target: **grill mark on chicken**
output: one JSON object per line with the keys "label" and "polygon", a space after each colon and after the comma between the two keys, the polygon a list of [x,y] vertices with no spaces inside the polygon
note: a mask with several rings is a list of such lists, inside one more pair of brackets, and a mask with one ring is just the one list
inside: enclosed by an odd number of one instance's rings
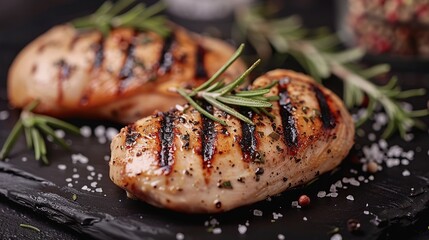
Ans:
{"label": "grill mark on chicken", "polygon": [[132,78],[133,76],[133,71],[135,64],[135,55],[134,57],[135,51],[135,44],[133,40],[131,40],[131,41],[128,45],[126,50],[125,53],[124,63],[119,73],[119,79],[118,94],[120,94],[127,86],[127,85]]}
{"label": "grill mark on chicken", "polygon": [[101,36],[98,42],[93,44],[91,47],[94,49],[95,54],[93,66],[95,69],[100,68],[104,60],[104,40],[103,36]]}
{"label": "grill mark on chicken", "polygon": [[320,88],[314,85],[313,84],[313,89],[315,93],[320,109],[320,113],[321,113],[320,117],[322,121],[324,129],[325,128],[329,128],[331,129],[335,127],[336,125],[334,116],[328,105],[326,97],[320,89]]}
{"label": "grill mark on chicken", "polygon": [[[242,132],[242,136],[240,140],[240,145],[242,150],[243,158],[244,161],[249,162],[255,159],[257,146],[257,140],[254,134],[255,134],[255,126],[244,122],[245,121],[240,121],[241,123]],[[239,112],[251,119],[253,118],[253,113],[250,109],[246,108],[242,108]]]}
{"label": "grill mark on chicken", "polygon": [[174,33],[171,33],[164,41],[163,48],[162,48],[160,57],[158,65],[158,74],[163,75],[169,72],[170,72],[172,66],[174,62],[174,59],[172,51],[173,51],[174,47],[175,38]]}
{"label": "grill mark on chicken", "polygon": [[161,124],[159,134],[160,141],[161,145],[161,149],[159,153],[159,165],[163,170],[167,174],[171,172],[172,166],[174,163],[174,154],[175,150],[174,139],[174,123],[175,117],[174,112],[170,112],[162,113],[161,116]]}
{"label": "grill mark on chicken", "polygon": [[141,134],[135,130],[135,125],[133,124],[131,124],[127,126],[127,130],[125,140],[125,145],[127,148],[131,148],[132,146],[136,144],[136,140],[141,136]]}
{"label": "grill mark on chicken", "polygon": [[60,59],[59,61],[54,64],[58,67],[58,96],[57,101],[60,102],[62,101],[63,97],[63,81],[69,79],[73,69],[73,67],[67,63],[64,59]]}
{"label": "grill mark on chicken", "polygon": [[298,132],[296,127],[296,123],[293,112],[293,108],[291,100],[287,89],[290,79],[288,78],[284,78],[279,81],[278,88],[280,98],[278,102],[280,106],[280,114],[282,123],[283,131],[284,138],[285,142],[290,149],[292,153],[295,153],[298,146]]}
{"label": "grill mark on chicken", "polygon": [[[214,121],[208,118],[203,115],[201,115],[202,126],[202,130],[201,145],[203,149],[202,151],[203,159],[203,168],[210,168],[212,159],[215,152],[215,145],[217,136],[215,128],[215,124]],[[204,102],[203,106],[206,111],[213,114],[214,109],[211,105],[205,102]]]}
{"label": "grill mark on chicken", "polygon": [[202,46],[199,43],[197,46],[196,59],[196,61],[195,78],[200,79],[207,79],[208,77],[208,75],[205,66],[205,57],[206,49]]}

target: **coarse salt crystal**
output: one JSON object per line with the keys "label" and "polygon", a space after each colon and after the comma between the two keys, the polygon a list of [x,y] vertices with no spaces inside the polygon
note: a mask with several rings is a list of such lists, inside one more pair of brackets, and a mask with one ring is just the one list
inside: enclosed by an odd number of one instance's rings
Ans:
{"label": "coarse salt crystal", "polygon": [[79,174],[74,174],[73,173],[72,178],[79,178]]}
{"label": "coarse salt crystal", "polygon": [[59,168],[57,169],[64,170],[66,169],[66,165],[62,164],[59,164],[57,167]]}
{"label": "coarse salt crystal", "polygon": [[82,126],[80,129],[80,133],[83,137],[88,138],[92,135],[92,131],[90,127],[88,126]]}
{"label": "coarse salt crystal", "polygon": [[183,240],[184,238],[184,234],[182,233],[177,233],[176,235],[176,239],[179,240]]}
{"label": "coarse salt crystal", "polygon": [[324,191],[320,191],[317,193],[317,197],[322,198],[326,196],[326,192]]}
{"label": "coarse salt crystal", "polygon": [[91,176],[87,176],[88,181],[89,180],[93,180],[93,177]]}
{"label": "coarse salt crystal", "polygon": [[376,139],[376,135],[374,133],[370,133],[369,135],[368,133],[368,139],[371,141],[375,141]]}
{"label": "coarse salt crystal", "polygon": [[65,181],[67,182],[71,182],[72,180],[72,178],[66,178]]}
{"label": "coarse salt crystal", "polygon": [[325,196],[335,198],[338,196],[338,193],[330,193]]}
{"label": "coarse salt crystal", "polygon": [[371,175],[367,178],[371,181],[375,180],[374,179],[374,176],[372,175]]}
{"label": "coarse salt crystal", "polygon": [[107,127],[106,134],[107,139],[111,141],[119,132],[117,129],[110,127],[108,129]]}
{"label": "coarse salt crystal", "polygon": [[364,176],[358,176],[358,181],[362,182],[363,181],[365,180]]}
{"label": "coarse salt crystal", "polygon": [[409,165],[409,160],[405,159],[402,159],[401,162],[401,164],[405,166],[408,165]]}
{"label": "coarse salt crystal", "polygon": [[284,240],[285,238],[286,237],[282,234],[278,234],[278,236],[277,236],[279,240]]}
{"label": "coarse salt crystal", "polygon": [[303,220],[306,221],[308,220],[307,217],[303,217]]}
{"label": "coarse salt crystal", "polygon": [[77,164],[75,163],[79,162],[83,164],[87,164],[89,160],[88,159],[88,158],[80,153],[76,154],[72,154],[71,156],[73,164]]}
{"label": "coarse salt crystal", "polygon": [[25,162],[28,160],[27,157],[22,157],[22,161]]}
{"label": "coarse salt crystal", "polygon": [[253,215],[256,216],[262,216],[263,214],[264,213],[260,210],[256,209],[253,210]]}
{"label": "coarse salt crystal", "polygon": [[56,130],[55,131],[55,135],[59,138],[64,138],[65,136],[65,131],[60,129]]}
{"label": "coarse salt crystal", "polygon": [[102,188],[96,188],[95,191],[99,193],[103,192]]}
{"label": "coarse salt crystal", "polygon": [[278,220],[276,219],[280,218],[284,216],[280,213],[277,213],[273,212],[273,219]]}
{"label": "coarse salt crystal", "polygon": [[213,230],[213,234],[221,234],[222,233],[222,229],[220,228],[214,228]]}
{"label": "coarse salt crystal", "polygon": [[8,111],[0,111],[0,120],[4,120],[8,119],[10,115]]}
{"label": "coarse salt crystal", "polygon": [[109,155],[105,155],[104,158],[105,161],[109,161],[110,160],[110,156]]}
{"label": "coarse salt crystal", "polygon": [[369,211],[366,210],[362,212],[366,215],[369,215]]}
{"label": "coarse salt crystal", "polygon": [[95,136],[99,137],[97,138],[104,137],[106,130],[105,126],[101,125],[97,126],[94,130],[94,132]]}
{"label": "coarse salt crystal", "polygon": [[106,137],[103,136],[98,138],[98,142],[101,144],[105,144],[107,141]]}
{"label": "coarse salt crystal", "polygon": [[239,224],[238,227],[238,232],[241,234],[245,234],[247,230],[247,227],[244,225]]}
{"label": "coarse salt crystal", "polygon": [[72,183],[68,183],[67,186],[69,187],[73,187],[73,184]]}
{"label": "coarse salt crystal", "polygon": [[87,185],[85,185],[80,189],[84,190],[88,190],[88,189]]}
{"label": "coarse salt crystal", "polygon": [[342,235],[338,233],[335,233],[337,234],[332,235],[330,239],[331,240],[342,240]]}
{"label": "coarse salt crystal", "polygon": [[91,182],[90,186],[94,188],[96,187],[98,183],[96,182]]}
{"label": "coarse salt crystal", "polygon": [[346,198],[347,200],[354,201],[354,197],[352,195],[348,195]]}
{"label": "coarse salt crystal", "polygon": [[89,165],[85,168],[89,171],[94,171],[95,168],[93,166]]}
{"label": "coarse salt crystal", "polygon": [[404,170],[402,173],[402,175],[406,177],[406,176],[410,176],[411,174],[409,170]]}

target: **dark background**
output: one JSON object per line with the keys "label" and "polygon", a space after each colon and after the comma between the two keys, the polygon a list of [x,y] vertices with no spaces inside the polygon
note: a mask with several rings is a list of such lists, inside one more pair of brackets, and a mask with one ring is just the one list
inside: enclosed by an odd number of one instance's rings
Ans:
{"label": "dark background", "polygon": [[[68,0],[16,0],[12,1],[0,0],[0,88],[2,107],[6,106],[6,87],[7,71],[16,54],[27,44],[35,38],[53,26],[93,12],[103,1],[97,0],[86,1]],[[378,186],[389,186],[389,181],[399,181],[397,176],[401,175],[401,170],[380,172],[380,181],[371,186],[356,191],[355,196],[364,196],[368,193],[368,200],[356,201],[361,205],[352,205],[343,198],[337,201],[326,199],[314,203],[311,209],[301,212],[292,210],[287,210],[289,215],[284,217],[288,223],[284,228],[292,228],[296,225],[295,233],[302,233],[309,239],[329,239],[327,224],[334,223],[341,228],[344,239],[355,238],[377,238],[373,236],[384,236],[379,229],[369,223],[369,216],[362,216],[362,208],[357,206],[363,206],[365,201],[371,201],[383,208],[383,204],[396,207],[401,207],[400,197],[395,203],[395,194],[386,199],[383,194],[377,195],[374,189]],[[40,215],[0,198],[0,239],[88,239],[59,224],[55,224]],[[327,26],[333,30],[336,25],[336,15],[335,2],[331,0],[295,0],[281,1],[277,1],[282,7],[281,15],[296,14],[301,15],[305,26],[310,27]],[[405,143],[396,136],[391,141],[411,150],[420,145],[424,150],[417,155],[418,161],[409,169],[419,173],[423,176],[428,176],[427,151],[428,132],[417,132],[415,142]],[[214,25],[220,28],[221,37],[228,38],[230,34],[229,29],[231,17],[215,21],[192,21],[171,16],[172,20],[196,32],[206,31],[209,26]],[[39,166],[30,159],[25,165],[18,158],[10,160],[24,170],[46,178],[58,184],[59,180],[63,181],[64,177],[56,170],[56,165],[48,167]],[[183,215],[174,214],[145,206],[141,207],[139,202],[127,205],[128,209],[123,212],[119,209],[113,208],[113,212],[121,216],[126,216],[132,212],[147,211],[148,216],[153,213],[154,219],[164,222],[171,218],[183,218]],[[390,229],[390,239],[396,238],[391,233],[400,233],[397,238],[427,239],[428,235],[427,231],[428,217],[425,211],[426,217],[418,221],[417,227]],[[257,208],[266,209],[267,214],[271,214],[271,209],[275,209],[274,205],[284,206],[284,209],[290,209],[290,201],[296,199],[302,192],[315,194],[318,190],[314,185],[304,190],[288,192],[287,196],[276,198],[273,203],[264,202],[256,205]],[[235,221],[240,221],[240,215],[248,216],[253,206],[240,209],[219,217],[225,226],[229,222],[235,224],[223,228],[225,232],[217,237],[220,239],[237,233]],[[406,88],[417,86],[429,89],[429,79],[427,73],[408,72],[399,72],[401,85]],[[108,148],[97,145],[96,139],[90,139],[79,143],[74,143],[74,147],[90,156],[108,154]],[[83,196],[78,199],[90,206],[101,205],[93,208],[108,209],[111,202],[117,203],[117,199],[125,200],[125,194],[112,186],[108,191],[112,199],[94,203],[90,195],[85,203]],[[356,236],[348,234],[344,223],[348,218],[358,216],[366,220],[362,223],[368,234],[361,236]],[[269,236],[275,238],[274,231],[282,230],[283,226],[268,224],[259,219],[253,225],[255,232],[259,223],[261,227],[268,227],[254,235],[249,231],[248,238],[260,239]],[[184,222],[194,228],[198,237],[205,238],[205,233],[200,225],[206,217],[191,217]],[[5,137],[19,113],[15,111],[10,120],[0,127],[0,143],[4,141]],[[341,179],[343,174],[347,175],[351,164],[350,157],[345,162],[341,171],[334,174],[333,179]],[[43,231],[41,235],[19,227],[19,223],[30,223],[38,227]],[[319,218],[319,225],[303,225],[302,216],[307,214],[313,215],[315,220]],[[54,150],[52,154],[56,162],[67,161],[69,157],[64,155],[62,151]],[[426,107],[427,95],[423,98],[413,99],[413,104],[420,108]],[[318,181],[318,185],[329,189],[332,180],[327,177]],[[408,189],[411,183],[401,182],[401,189]],[[368,139],[360,138],[356,141],[361,145],[367,143]],[[30,157],[32,153],[29,151],[24,154]],[[286,235],[287,240],[292,238],[293,232],[291,236]],[[269,221],[270,216],[266,216],[265,220]],[[294,67],[293,63],[285,67]],[[429,119],[425,117],[425,122],[429,123]],[[339,89],[336,83],[333,88]],[[88,123],[95,126],[99,123]],[[94,146],[91,150],[86,146]],[[106,175],[104,181],[109,181]],[[378,197],[373,199],[371,194]],[[214,238],[217,236],[211,235],[209,237]],[[322,224],[326,217],[326,223]],[[199,222],[194,224],[194,220]],[[106,165],[103,161],[102,166]]]}

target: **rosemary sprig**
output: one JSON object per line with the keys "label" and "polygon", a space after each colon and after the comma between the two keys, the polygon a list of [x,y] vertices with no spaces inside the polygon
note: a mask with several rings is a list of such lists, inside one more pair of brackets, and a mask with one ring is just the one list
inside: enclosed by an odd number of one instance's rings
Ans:
{"label": "rosemary sprig", "polygon": [[73,125],[55,118],[38,114],[32,112],[40,102],[35,100],[26,107],[22,111],[19,119],[14,126],[11,132],[7,138],[0,152],[0,159],[5,159],[8,155],[13,147],[13,146],[23,130],[28,148],[33,148],[36,160],[42,160],[43,164],[48,164],[46,144],[42,134],[43,133],[52,138],[54,142],[60,145],[66,149],[69,149],[68,144],[61,138],[57,136],[55,132],[51,127],[52,126],[77,134],[80,134],[80,130]]}
{"label": "rosemary sprig", "polygon": [[192,90],[183,89],[183,87],[175,90],[186,99],[189,103],[193,107],[208,118],[218,122],[226,126],[226,122],[216,117],[201,107],[195,99],[202,99],[217,108],[245,122],[253,125],[253,122],[247,117],[240,113],[231,106],[241,106],[248,107],[257,113],[262,112],[271,117],[271,115],[265,108],[273,107],[270,102],[278,99],[275,97],[265,97],[264,95],[268,93],[270,88],[276,83],[271,84],[263,88],[251,90],[244,90],[238,91],[238,89],[244,82],[253,69],[260,63],[260,59],[258,60],[235,80],[227,84],[223,80],[219,80],[220,75],[225,72],[232,63],[234,63],[242,53],[244,48],[244,44],[241,44],[237,50],[225,64],[207,81],[198,87]]}
{"label": "rosemary sprig", "polygon": [[123,27],[131,27],[143,31],[152,31],[157,33],[162,36],[165,36],[169,34],[170,30],[164,16],[156,15],[164,10],[165,6],[162,1],[160,1],[150,7],[146,7],[142,2],[133,6],[134,0],[120,0],[115,3],[108,1],[101,5],[97,11],[90,15],[76,19],[71,22],[75,28],[84,30],[91,29],[96,29],[100,31],[106,36],[112,28]]}
{"label": "rosemary sprig", "polygon": [[271,19],[264,17],[261,8],[249,8],[238,11],[236,16],[237,26],[234,36],[242,41],[244,37],[255,49],[260,57],[271,58],[273,48],[277,53],[290,55],[295,58],[302,67],[319,82],[333,75],[344,81],[344,100],[348,108],[363,105],[366,95],[370,102],[363,117],[357,121],[356,126],[360,125],[370,117],[377,106],[382,106],[389,118],[389,122],[381,138],[387,138],[398,130],[403,139],[411,127],[424,127],[423,123],[415,118],[429,115],[429,109],[413,111],[406,110],[401,107],[399,100],[411,97],[425,95],[425,89],[414,89],[406,91],[401,91],[394,77],[386,86],[379,86],[368,80],[388,72],[391,68],[386,63],[367,68],[362,68],[357,64],[366,52],[361,47],[338,51],[339,42],[336,36],[322,29],[319,33],[313,34],[302,26],[299,18],[295,16],[284,18]]}

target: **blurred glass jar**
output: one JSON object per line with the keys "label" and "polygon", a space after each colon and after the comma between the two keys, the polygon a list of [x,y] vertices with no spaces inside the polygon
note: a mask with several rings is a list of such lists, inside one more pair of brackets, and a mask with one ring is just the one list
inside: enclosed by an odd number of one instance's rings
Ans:
{"label": "blurred glass jar", "polygon": [[338,26],[340,38],[348,45],[365,47],[371,53],[375,55],[387,55],[393,57],[411,57],[423,59],[429,59],[429,0],[337,0],[338,14]]}
{"label": "blurred glass jar", "polygon": [[200,20],[214,20],[224,18],[232,14],[234,10],[241,5],[246,4],[253,2],[252,0],[163,0],[167,3],[168,11],[175,15],[185,19]]}

